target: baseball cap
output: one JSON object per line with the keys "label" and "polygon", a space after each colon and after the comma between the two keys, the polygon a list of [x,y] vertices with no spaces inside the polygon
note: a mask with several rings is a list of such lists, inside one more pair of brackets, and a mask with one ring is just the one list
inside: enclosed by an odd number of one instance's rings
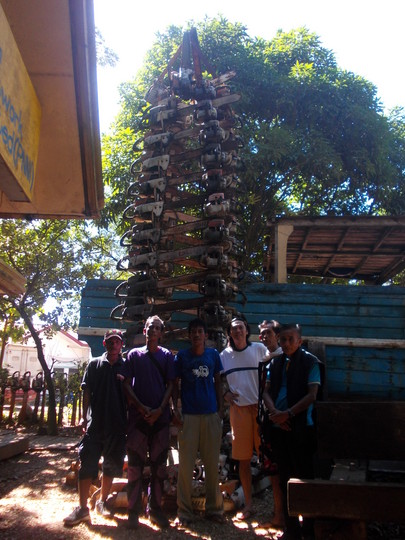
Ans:
{"label": "baseball cap", "polygon": [[106,331],[104,335],[104,341],[106,341],[111,338],[113,337],[117,337],[123,341],[123,336],[121,331],[116,329],[113,329]]}

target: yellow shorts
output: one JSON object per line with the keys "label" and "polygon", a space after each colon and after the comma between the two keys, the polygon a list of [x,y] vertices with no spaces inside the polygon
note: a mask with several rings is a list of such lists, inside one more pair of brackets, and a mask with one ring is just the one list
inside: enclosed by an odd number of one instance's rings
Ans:
{"label": "yellow shorts", "polygon": [[254,447],[259,454],[260,442],[259,428],[257,422],[258,407],[255,405],[239,406],[232,404],[230,407],[230,420],[232,431],[232,458],[236,460],[250,460],[253,454]]}

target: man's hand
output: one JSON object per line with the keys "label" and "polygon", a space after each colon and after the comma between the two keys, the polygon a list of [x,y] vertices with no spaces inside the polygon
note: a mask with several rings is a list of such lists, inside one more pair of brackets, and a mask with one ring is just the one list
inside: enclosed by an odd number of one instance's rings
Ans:
{"label": "man's hand", "polygon": [[162,414],[162,410],[160,407],[156,409],[150,409],[147,415],[144,416],[145,421],[150,425],[153,425],[158,419],[161,415]]}
{"label": "man's hand", "polygon": [[182,415],[180,411],[176,406],[173,410],[173,424],[178,427],[182,427],[183,425],[183,419]]}
{"label": "man's hand", "polygon": [[79,425],[84,433],[86,432],[87,426],[87,418],[85,417],[83,417],[80,421]]}
{"label": "man's hand", "polygon": [[271,422],[280,426],[283,430],[290,431],[291,431],[291,427],[289,421],[290,419],[288,411],[282,411],[276,410],[269,414],[269,418]]}
{"label": "man's hand", "polygon": [[227,390],[229,391],[225,392],[224,396],[223,396],[225,401],[230,404],[237,403],[239,395],[240,394]]}

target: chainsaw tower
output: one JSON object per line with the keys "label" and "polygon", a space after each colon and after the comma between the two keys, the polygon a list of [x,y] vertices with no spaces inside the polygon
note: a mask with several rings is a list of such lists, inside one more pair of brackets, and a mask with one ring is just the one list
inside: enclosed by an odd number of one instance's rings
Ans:
{"label": "chainsaw tower", "polygon": [[[237,133],[240,122],[231,105],[240,99],[240,95],[233,93],[228,83],[236,73],[230,72],[217,76],[201,52],[195,28],[184,33],[182,44],[164,71],[147,92],[146,99],[150,105],[142,121],[146,136],[134,143],[133,150],[139,155],[130,168],[135,180],[128,190],[129,203],[122,216],[131,226],[119,241],[128,250],[128,254],[119,261],[116,269],[133,274],[115,290],[119,303],[111,314],[112,319],[138,324],[140,331],[145,320],[152,315],[160,315],[173,335],[184,336],[185,328],[175,327],[170,322],[173,312],[185,312],[184,325],[187,326],[187,316],[199,316],[207,323],[209,344],[221,351],[226,345],[226,329],[237,310],[228,304],[241,300],[237,285],[243,247],[237,238],[239,205],[238,198],[242,185],[238,175],[243,169],[243,163],[237,152],[244,145]],[[209,76],[203,77],[202,64]]]}

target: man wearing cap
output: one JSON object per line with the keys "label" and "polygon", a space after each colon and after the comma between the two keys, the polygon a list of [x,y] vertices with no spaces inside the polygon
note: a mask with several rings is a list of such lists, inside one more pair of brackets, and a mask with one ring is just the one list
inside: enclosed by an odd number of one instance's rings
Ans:
{"label": "man wearing cap", "polygon": [[80,468],[79,473],[79,506],[68,516],[64,520],[65,526],[73,526],[81,522],[90,521],[89,510],[87,504],[90,487],[94,479],[98,477],[99,461],[103,455],[103,469],[100,498],[96,504],[96,512],[106,517],[110,515],[105,503],[111,488],[113,478],[121,476],[125,457],[126,411],[126,403],[122,385],[124,378],[122,374],[123,364],[121,353],[123,342],[122,333],[118,330],[109,330],[105,333],[103,344],[106,350],[105,354],[91,360],[86,369],[81,386],[83,393],[83,412],[82,425],[85,433],[79,447]]}

